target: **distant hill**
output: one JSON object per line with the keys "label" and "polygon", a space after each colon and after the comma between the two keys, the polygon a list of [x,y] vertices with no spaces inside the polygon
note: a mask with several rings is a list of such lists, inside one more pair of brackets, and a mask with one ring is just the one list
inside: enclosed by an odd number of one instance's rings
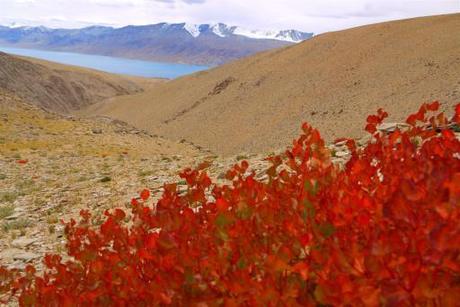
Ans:
{"label": "distant hill", "polygon": [[198,25],[182,23],[176,24],[160,23],[160,24],[141,26],[129,26],[121,28],[116,28],[96,26],[79,29],[52,29],[44,27],[0,27],[0,45],[61,51],[67,51],[150,60],[209,65],[216,65],[247,56],[255,53],[296,43],[312,37],[313,33],[307,33],[294,30],[270,31],[263,31],[249,30],[234,26],[229,26],[221,23],[213,25],[205,24]]}
{"label": "distant hill", "polygon": [[29,102],[48,110],[64,113],[76,110],[107,98],[122,95],[130,94],[142,91],[142,89],[138,82],[133,82],[130,78],[118,76],[87,69],[57,64],[49,62],[32,59],[13,56],[0,52],[0,89],[13,94]]}
{"label": "distant hill", "polygon": [[460,14],[455,14],[383,23],[319,35],[302,43],[249,57],[217,68],[161,84],[144,93],[115,99],[110,103],[99,104],[89,109],[89,114],[103,114],[124,120],[134,125],[177,140],[184,139],[219,153],[227,154],[249,151],[261,152],[284,147],[299,133],[300,124],[306,121],[318,128],[328,141],[345,136],[358,137],[362,135],[366,115],[375,113],[380,106],[392,115],[389,121],[401,121],[411,112],[417,110],[421,103],[438,99],[450,110],[460,99]]}

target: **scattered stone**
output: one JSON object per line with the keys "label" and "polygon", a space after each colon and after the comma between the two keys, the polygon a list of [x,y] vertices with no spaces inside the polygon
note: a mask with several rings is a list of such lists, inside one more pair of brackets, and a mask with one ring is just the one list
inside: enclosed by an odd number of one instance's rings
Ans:
{"label": "scattered stone", "polygon": [[3,260],[19,260],[27,262],[29,262],[33,260],[41,257],[41,256],[35,253],[27,251],[25,251],[21,249],[14,248],[10,248],[5,250],[0,253],[0,259]]}
{"label": "scattered stone", "polygon": [[39,241],[35,238],[31,238],[23,237],[13,241],[11,244],[13,247],[20,248],[24,248],[29,246]]}
{"label": "scattered stone", "polygon": [[349,156],[349,153],[344,151],[337,151],[335,154],[335,155],[337,158],[341,158]]}
{"label": "scattered stone", "polygon": [[347,142],[347,140],[342,140],[344,141],[340,141],[336,143],[334,143],[334,146],[339,147],[345,146]]}
{"label": "scattered stone", "polygon": [[21,212],[14,212],[13,214],[4,218],[5,220],[9,220],[9,221],[18,219],[19,218],[25,214]]}
{"label": "scattered stone", "polygon": [[383,123],[378,126],[378,130],[380,131],[390,133],[388,132],[393,132],[397,129],[403,130],[408,128],[411,126],[405,123]]}
{"label": "scattered stone", "polygon": [[104,131],[100,128],[93,128],[92,131],[93,134],[102,134],[103,132]]}

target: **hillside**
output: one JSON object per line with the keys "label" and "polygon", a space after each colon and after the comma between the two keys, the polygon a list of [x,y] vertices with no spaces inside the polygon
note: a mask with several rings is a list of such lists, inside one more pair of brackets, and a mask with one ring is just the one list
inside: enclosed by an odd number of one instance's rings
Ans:
{"label": "hillside", "polygon": [[[106,209],[128,206],[130,199],[138,195],[143,188],[151,189],[153,199],[157,200],[162,196],[163,184],[177,182],[181,191],[186,191],[186,183],[177,175],[185,168],[195,166],[205,161],[212,162],[208,172],[215,181],[222,183],[222,173],[237,161],[237,157],[221,158],[213,155],[190,144],[175,142],[147,133],[119,121],[100,117],[88,120],[48,112],[0,89],[0,264],[13,268],[23,268],[28,262],[42,266],[42,257],[47,253],[60,253],[64,250],[63,227],[59,221],[78,217],[80,210],[85,209],[91,210],[95,217],[92,222],[98,226]],[[261,176],[267,163],[262,160],[263,156],[250,156],[251,165]]]}
{"label": "hillside", "polygon": [[359,137],[363,134],[364,117],[382,107],[391,114],[389,121],[401,121],[424,101],[440,100],[450,111],[455,103],[460,101],[460,13],[383,23],[320,35],[296,45],[255,55],[214,69],[160,84],[144,93],[103,102],[82,112],[88,114],[101,114],[124,120],[136,126],[176,140],[184,139],[222,154],[231,154],[244,151],[261,152],[284,147],[297,135],[302,122],[307,121],[319,129],[328,141],[344,136]]}
{"label": "hillside", "polygon": [[161,188],[164,182],[179,181],[177,173],[182,169],[204,159],[204,153],[191,146],[168,141],[145,133],[119,122],[102,119],[87,121],[48,113],[0,90],[0,257],[2,265],[21,268],[28,262],[40,263],[44,253],[59,252],[62,248],[63,227],[59,221],[78,217],[80,209],[89,209],[98,215],[109,208],[122,206],[142,188],[151,188],[153,192]]}
{"label": "hillside", "polygon": [[0,27],[0,44],[4,46],[10,46],[62,51],[67,51],[148,60],[208,65],[217,65],[253,54],[262,51],[285,46],[310,38],[313,34],[293,30],[271,31],[259,31],[243,29],[235,26],[230,26],[220,23],[212,25],[208,24],[199,25],[183,23],[174,24],[164,23],[141,26],[128,26],[121,28],[116,28],[95,26],[81,29],[52,29],[44,27],[22,27],[16,28]]}
{"label": "hillside", "polygon": [[131,94],[141,91],[142,87],[132,78],[117,76],[97,71],[32,59],[13,56],[0,52],[0,88],[7,92],[15,94],[29,102],[49,110],[60,112],[68,112],[79,109],[101,100],[115,96]]}

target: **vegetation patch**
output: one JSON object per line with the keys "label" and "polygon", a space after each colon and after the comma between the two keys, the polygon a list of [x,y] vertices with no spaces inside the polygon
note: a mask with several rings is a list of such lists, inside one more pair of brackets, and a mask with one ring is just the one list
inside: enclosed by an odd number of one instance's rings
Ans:
{"label": "vegetation patch", "polygon": [[14,206],[12,205],[3,205],[5,206],[0,206],[0,220],[13,214],[14,212]]}
{"label": "vegetation patch", "polygon": [[11,203],[15,201],[18,197],[20,195],[16,192],[1,192],[0,195],[0,203]]}

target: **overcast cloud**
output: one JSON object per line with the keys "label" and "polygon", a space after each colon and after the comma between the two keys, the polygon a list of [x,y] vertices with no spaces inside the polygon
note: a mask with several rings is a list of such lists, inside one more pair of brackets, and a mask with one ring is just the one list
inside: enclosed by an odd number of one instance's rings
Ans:
{"label": "overcast cloud", "polygon": [[42,25],[54,27],[79,27],[96,24],[118,26],[133,24],[137,25],[164,22],[179,22],[208,23],[223,22],[228,24],[261,29],[288,29],[292,28],[316,33],[347,28],[354,26],[390,20],[429,15],[460,12],[460,0],[0,0],[0,24],[9,25],[13,23],[24,25]]}

